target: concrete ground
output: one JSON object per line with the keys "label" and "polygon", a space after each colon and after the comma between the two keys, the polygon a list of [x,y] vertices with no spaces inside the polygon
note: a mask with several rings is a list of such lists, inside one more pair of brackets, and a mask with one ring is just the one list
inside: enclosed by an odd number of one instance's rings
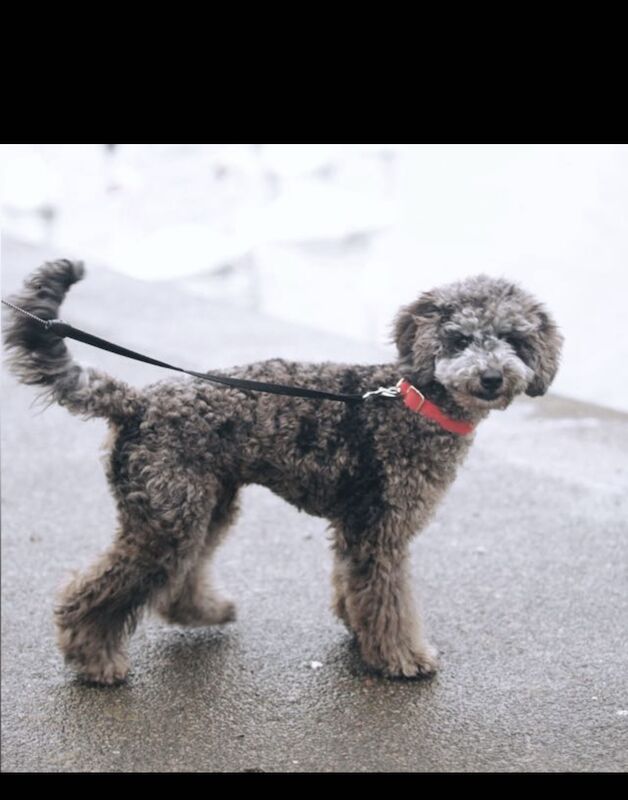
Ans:
{"label": "concrete ground", "polygon": [[[2,372],[2,767],[3,771],[621,771],[628,767],[627,612],[628,416],[556,397],[520,401],[481,424],[472,452],[432,523],[413,546],[415,580],[429,630],[441,652],[442,670],[431,682],[388,681],[366,673],[346,632],[329,611],[331,561],[323,521],[306,516],[258,486],[245,490],[242,516],[216,559],[215,573],[226,593],[238,602],[238,620],[224,628],[188,631],[147,618],[131,640],[133,670],[127,686],[97,689],[78,683],[63,665],[55,644],[52,616],[55,591],[71,569],[85,567],[110,540],[116,519],[99,459],[106,428],[103,420],[84,422],[53,406],[42,413],[32,404],[34,392]],[[76,325],[163,359],[201,370],[279,355],[290,358],[376,361],[388,354],[354,342],[224,307],[182,293],[176,284],[143,284],[93,265],[85,281],[72,289],[62,315]],[[8,241],[2,249],[2,295],[7,297],[44,258],[63,256]],[[71,343],[78,360],[100,366],[138,386],[168,376],[165,372]]]}

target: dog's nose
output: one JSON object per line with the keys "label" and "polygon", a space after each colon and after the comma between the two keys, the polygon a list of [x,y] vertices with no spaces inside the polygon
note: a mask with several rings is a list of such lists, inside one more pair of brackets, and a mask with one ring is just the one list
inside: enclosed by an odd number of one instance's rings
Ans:
{"label": "dog's nose", "polygon": [[502,373],[495,369],[487,369],[480,375],[480,380],[482,387],[488,391],[497,391],[501,386],[503,382],[503,377]]}

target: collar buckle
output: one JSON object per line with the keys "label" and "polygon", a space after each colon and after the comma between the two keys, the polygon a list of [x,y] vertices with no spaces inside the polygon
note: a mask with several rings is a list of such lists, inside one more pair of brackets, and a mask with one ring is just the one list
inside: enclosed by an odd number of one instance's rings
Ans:
{"label": "collar buckle", "polygon": [[400,381],[396,386],[392,387],[380,387],[375,390],[369,391],[362,395],[363,400],[373,396],[379,396],[391,398],[398,396],[401,392],[400,385]]}
{"label": "collar buckle", "polygon": [[426,401],[426,398],[421,391],[407,381],[405,378],[400,379],[395,388],[405,398],[410,392],[414,392],[419,399],[419,403],[416,407],[413,402],[411,408],[418,413],[423,407]]}

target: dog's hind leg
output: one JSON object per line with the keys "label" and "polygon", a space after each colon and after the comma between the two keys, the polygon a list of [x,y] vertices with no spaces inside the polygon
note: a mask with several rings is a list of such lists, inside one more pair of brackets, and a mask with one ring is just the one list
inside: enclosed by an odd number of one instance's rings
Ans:
{"label": "dog's hind leg", "polygon": [[121,527],[113,546],[84,574],[77,577],[64,589],[56,615],[60,646],[68,663],[84,678],[94,683],[111,684],[124,680],[128,671],[125,643],[132,632],[143,609],[155,602],[162,591],[188,569],[204,546],[207,527],[216,503],[217,493],[195,484],[192,475],[185,481],[162,471],[159,484],[153,483],[133,508],[129,500],[121,512]]}
{"label": "dog's hind leg", "polygon": [[197,627],[215,624],[222,624],[235,620],[236,616],[235,604],[219,596],[210,584],[209,565],[215,551],[226,535],[238,512],[237,487],[228,486],[222,490],[211,517],[203,545],[196,560],[186,569],[182,569],[157,597],[154,607],[165,620],[173,624]]}
{"label": "dog's hind leg", "polygon": [[367,665],[392,677],[415,677],[430,676],[437,668],[437,652],[423,637],[420,618],[415,608],[410,585],[407,546],[398,541],[396,536],[387,537],[383,526],[377,537],[372,531],[367,538],[375,545],[369,547],[366,537],[351,544],[341,533],[337,538],[334,575],[335,610],[357,637],[362,657]]}
{"label": "dog's hind leg", "polygon": [[63,590],[60,603],[55,612],[59,644],[67,663],[89,682],[111,684],[125,680],[129,668],[125,646],[127,638],[133,631],[143,608],[155,590],[167,581],[166,568],[134,548],[123,545],[119,540],[125,537],[123,532],[115,545],[100,558],[86,573],[78,576]]}

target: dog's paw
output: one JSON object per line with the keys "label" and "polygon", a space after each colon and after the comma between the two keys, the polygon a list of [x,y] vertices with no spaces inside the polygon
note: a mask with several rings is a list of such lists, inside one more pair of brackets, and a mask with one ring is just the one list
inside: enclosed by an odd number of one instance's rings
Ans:
{"label": "dog's paw", "polygon": [[214,601],[206,613],[207,624],[225,624],[229,622],[235,621],[237,615],[236,612],[236,607],[233,602],[225,600]]}
{"label": "dog's paw", "polygon": [[122,683],[126,681],[129,670],[129,664],[125,655],[119,654],[106,661],[104,659],[88,664],[83,664],[78,671],[79,678],[87,683],[99,685],[110,686]]}
{"label": "dog's paw", "polygon": [[190,602],[186,597],[186,602],[176,602],[166,606],[157,607],[158,612],[168,623],[189,627],[201,627],[226,624],[236,619],[236,607],[233,602],[219,598],[212,594],[194,598],[194,602]]}
{"label": "dog's paw", "polygon": [[66,664],[73,669],[81,680],[90,683],[104,685],[112,685],[123,682],[127,677],[129,669],[129,662],[125,651],[115,647],[112,642],[97,636],[93,630],[86,627],[72,627],[63,624],[63,615],[70,613],[67,606],[57,612],[58,642]]}
{"label": "dog's paw", "polygon": [[230,601],[211,595],[204,598],[197,605],[193,611],[187,624],[196,627],[225,624],[236,620],[236,607],[234,603]]}
{"label": "dog's paw", "polygon": [[438,670],[438,651],[431,644],[423,643],[419,647],[409,648],[400,647],[389,651],[383,656],[376,660],[366,659],[367,664],[388,678],[406,678],[410,679],[431,678]]}
{"label": "dog's paw", "polygon": [[427,643],[418,648],[406,653],[400,652],[387,666],[384,672],[388,677],[405,678],[428,678],[433,676],[437,672],[438,666],[438,652],[435,647]]}

